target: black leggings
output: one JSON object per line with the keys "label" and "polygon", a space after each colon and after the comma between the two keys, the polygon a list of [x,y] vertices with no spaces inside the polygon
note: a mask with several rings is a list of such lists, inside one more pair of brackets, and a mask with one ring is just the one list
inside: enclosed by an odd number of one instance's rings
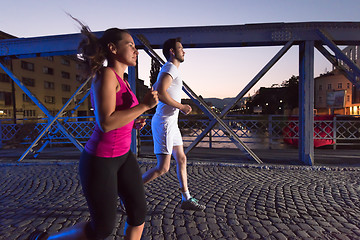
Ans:
{"label": "black leggings", "polygon": [[141,172],[136,159],[131,151],[119,157],[109,158],[97,157],[83,151],[80,160],[79,170],[81,183],[83,190],[89,209],[91,217],[91,224],[87,229],[89,237],[96,239],[103,239],[110,235],[115,227],[119,195],[124,204],[128,216],[127,223],[132,226],[138,226],[144,223],[146,212],[146,204],[145,195]]}

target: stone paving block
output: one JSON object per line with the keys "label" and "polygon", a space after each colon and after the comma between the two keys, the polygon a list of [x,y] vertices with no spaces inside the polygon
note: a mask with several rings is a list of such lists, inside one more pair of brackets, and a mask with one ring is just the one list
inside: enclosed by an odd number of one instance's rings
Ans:
{"label": "stone paving block", "polygon": [[221,229],[220,228],[218,224],[213,223],[209,223],[208,226],[209,230],[214,231]]}
{"label": "stone paving block", "polygon": [[197,223],[193,221],[189,222],[188,222],[184,225],[188,228],[195,228]]}
{"label": "stone paving block", "polygon": [[208,225],[205,223],[199,223],[201,224],[197,224],[197,227],[200,232],[206,231],[209,230]]}
{"label": "stone paving block", "polygon": [[343,226],[348,229],[354,230],[359,229],[358,226],[357,226],[353,224],[348,222],[346,222],[342,223]]}
{"label": "stone paving block", "polygon": [[288,239],[287,236],[286,237],[283,233],[279,232],[275,232],[277,233],[273,233],[273,236],[278,240],[287,240]]}
{"label": "stone paving block", "polygon": [[195,234],[195,236],[191,236],[191,240],[203,240],[200,236],[196,236]]}
{"label": "stone paving block", "polygon": [[251,232],[253,233],[248,233],[248,238],[251,239],[262,239],[262,236],[255,232]]}
{"label": "stone paving block", "polygon": [[240,225],[239,221],[235,219],[229,219],[228,222],[229,225],[232,226]]}
{"label": "stone paving block", "polygon": [[187,230],[188,235],[190,236],[194,236],[198,234],[199,234],[199,232],[198,228],[194,227],[188,227]]}
{"label": "stone paving block", "polygon": [[255,231],[263,238],[268,237],[270,235],[266,228],[264,227],[259,227],[255,228]]}
{"label": "stone paving block", "polygon": [[207,221],[205,221],[209,224],[216,224],[217,222],[216,218],[212,217],[213,218],[207,218]]}
{"label": "stone paving block", "polygon": [[248,234],[244,232],[240,231],[236,231],[236,237],[241,240],[249,239],[248,238]]}
{"label": "stone paving block", "polygon": [[174,219],[174,224],[176,227],[180,226],[184,226],[185,224],[185,220],[183,219],[176,219],[175,221]]}
{"label": "stone paving block", "polygon": [[159,235],[163,235],[163,231],[161,226],[155,226],[151,225],[151,235],[154,236]]}
{"label": "stone paving block", "polygon": [[177,238],[180,240],[191,240],[191,238],[187,235],[182,235]]}
{"label": "stone paving block", "polygon": [[187,231],[185,227],[179,227],[175,226],[175,231],[177,235],[183,235],[187,233]]}
{"label": "stone paving block", "polygon": [[312,230],[313,231],[308,231],[307,233],[310,237],[310,239],[321,239],[322,237],[321,233],[317,232]]}
{"label": "stone paving block", "polygon": [[354,234],[353,233],[353,231],[347,228],[343,227],[344,228],[334,229],[329,227],[325,229],[329,231],[328,232],[344,233],[350,235]]}
{"label": "stone paving block", "polygon": [[219,239],[223,237],[222,233],[221,232],[216,230],[217,231],[211,231],[213,236],[214,236],[215,239]]}
{"label": "stone paving block", "polygon": [[152,226],[157,227],[163,226],[162,225],[162,220],[160,219],[153,219],[150,221]]}
{"label": "stone paving block", "polygon": [[282,223],[275,223],[274,226],[281,231],[284,230],[289,230],[289,228],[286,224]]}

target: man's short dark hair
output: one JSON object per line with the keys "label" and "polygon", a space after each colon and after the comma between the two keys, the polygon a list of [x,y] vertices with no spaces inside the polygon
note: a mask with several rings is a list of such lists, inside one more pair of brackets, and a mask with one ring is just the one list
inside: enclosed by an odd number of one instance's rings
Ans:
{"label": "man's short dark hair", "polygon": [[179,42],[181,43],[181,39],[179,36],[178,38],[174,38],[166,40],[163,45],[163,54],[168,61],[170,58],[170,49],[176,50],[175,49],[176,47],[176,43]]}

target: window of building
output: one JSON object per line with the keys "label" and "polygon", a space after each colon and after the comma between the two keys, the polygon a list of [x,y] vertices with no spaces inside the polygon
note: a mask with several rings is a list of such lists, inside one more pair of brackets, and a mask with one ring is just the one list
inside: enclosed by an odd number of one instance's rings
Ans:
{"label": "window of building", "polygon": [[350,95],[347,95],[347,102],[350,102]]}
{"label": "window of building", "polygon": [[23,93],[23,102],[31,102],[32,100],[31,99],[27,94]]}
{"label": "window of building", "polygon": [[351,88],[350,87],[350,83],[347,83],[347,89]]}
{"label": "window of building", "polygon": [[46,57],[43,58],[49,61],[54,61],[54,57],[52,56],[48,56]]}
{"label": "window of building", "polygon": [[0,116],[11,117],[11,110],[5,109],[4,110],[0,110]]}
{"label": "window of building", "polygon": [[338,83],[338,89],[342,89],[342,83]]}
{"label": "window of building", "polygon": [[332,89],[332,85],[330,84],[328,84],[327,87],[328,90],[331,90]]}
{"label": "window of building", "polygon": [[70,98],[62,98],[62,104],[66,104],[69,99]]}
{"label": "window of building", "polygon": [[23,113],[24,117],[35,117],[36,115],[36,111],[34,110],[24,110]]}
{"label": "window of building", "polygon": [[70,79],[70,73],[62,71],[61,74],[62,78]]}
{"label": "window of building", "polygon": [[62,64],[68,66],[70,66],[70,60],[62,58],[61,61]]}
{"label": "window of building", "polygon": [[13,105],[12,104],[12,96],[11,92],[0,92],[0,101],[1,101],[5,102],[3,104],[7,106]]}
{"label": "window of building", "polygon": [[34,71],[34,64],[29,62],[23,61],[21,61],[21,68],[29,71]]}
{"label": "window of building", "polygon": [[10,78],[7,74],[3,73],[0,73],[0,82],[10,82]]}
{"label": "window of building", "polygon": [[62,91],[69,92],[71,91],[71,86],[67,84],[62,84]]}
{"label": "window of building", "polygon": [[45,96],[44,101],[46,102],[44,103],[55,104],[55,97],[53,96]]}
{"label": "window of building", "polygon": [[322,89],[322,85],[320,83],[319,87],[319,91],[323,90]]}
{"label": "window of building", "polygon": [[76,65],[76,69],[80,70],[85,68],[83,66],[83,65],[78,63]]}
{"label": "window of building", "polygon": [[55,86],[54,82],[44,81],[44,88],[47,89],[54,89],[55,87]]}
{"label": "window of building", "polygon": [[51,75],[55,74],[54,73],[54,69],[49,67],[44,66],[43,69],[43,73]]}
{"label": "window of building", "polygon": [[83,81],[83,77],[80,75],[76,75],[76,81],[82,82]]}
{"label": "window of building", "polygon": [[322,103],[322,97],[320,95],[319,99],[319,103]]}
{"label": "window of building", "polygon": [[31,86],[34,87],[35,85],[35,79],[23,77],[22,79],[22,83],[27,86]]}

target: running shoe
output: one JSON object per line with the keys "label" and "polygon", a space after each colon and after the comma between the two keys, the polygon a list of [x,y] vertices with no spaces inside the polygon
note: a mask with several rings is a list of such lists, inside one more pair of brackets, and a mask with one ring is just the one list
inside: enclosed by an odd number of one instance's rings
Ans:
{"label": "running shoe", "polygon": [[205,209],[206,208],[205,205],[203,205],[199,204],[198,200],[194,198],[190,198],[189,200],[183,201],[181,203],[181,208],[185,210],[201,211]]}

